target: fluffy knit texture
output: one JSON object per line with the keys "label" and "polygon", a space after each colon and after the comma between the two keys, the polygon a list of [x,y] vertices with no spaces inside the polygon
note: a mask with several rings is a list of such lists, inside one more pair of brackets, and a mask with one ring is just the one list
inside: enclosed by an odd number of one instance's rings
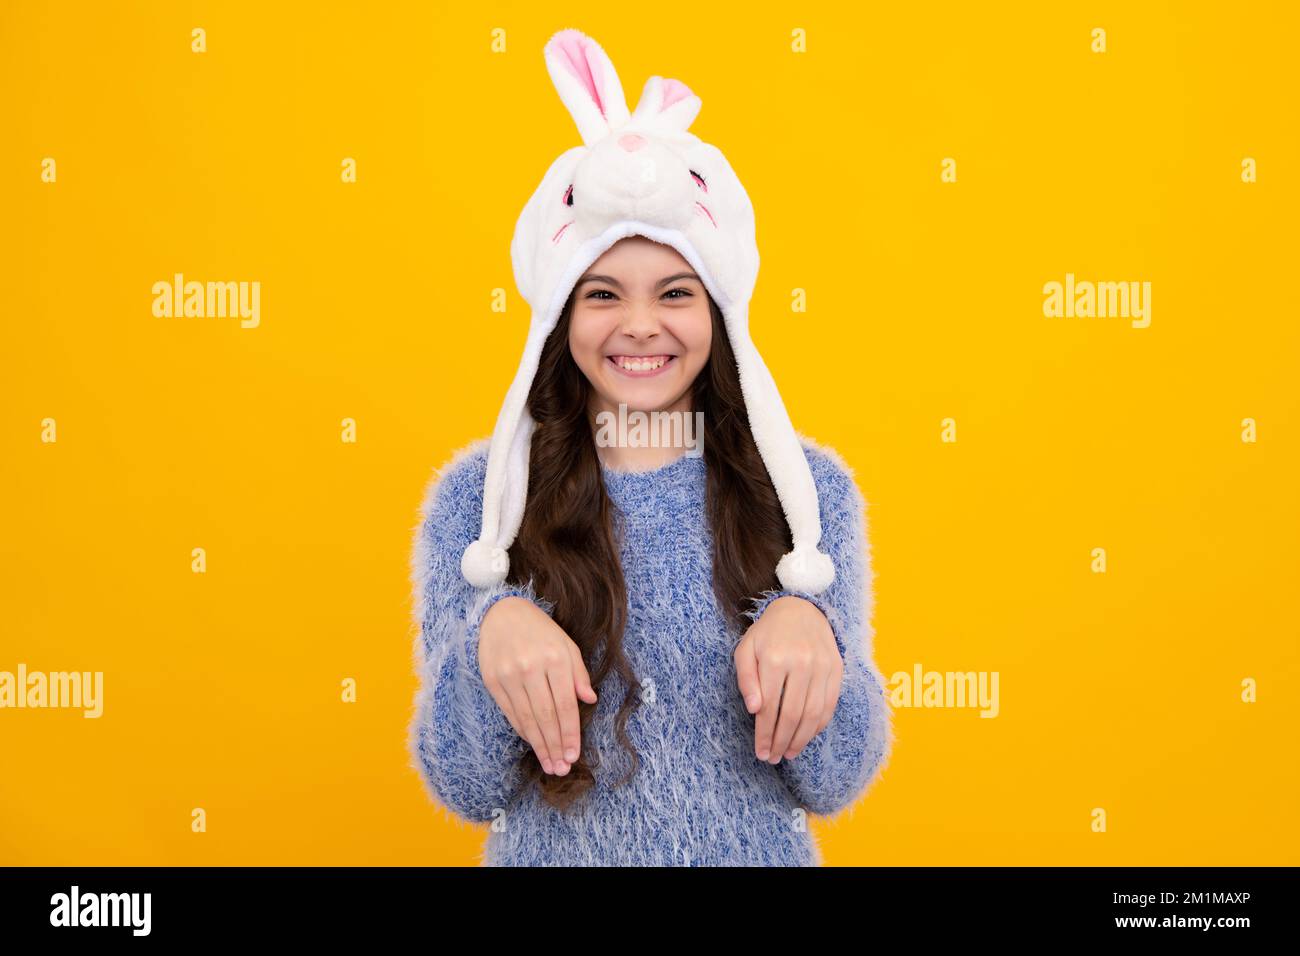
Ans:
{"label": "fluffy knit texture", "polygon": [[754,716],[748,713],[737,686],[733,655],[738,637],[726,627],[711,586],[711,535],[706,518],[704,458],[685,456],[650,472],[602,470],[604,483],[620,515],[621,556],[629,603],[624,649],[642,686],[643,701],[626,726],[642,762],[629,782],[612,788],[631,763],[615,737],[614,718],[628,690],[615,672],[598,688],[597,713],[584,734],[583,752],[600,754],[595,786],[564,812],[545,803],[536,786],[522,787],[521,760],[532,748],[513,728],[483,683],[477,660],[479,626],[490,607],[505,596],[524,596],[550,615],[555,608],[526,583],[474,588],[460,574],[460,556],[479,531],[488,444],[484,439],[464,448],[433,476],[421,506],[411,564],[418,629],[414,651],[420,682],[408,739],[412,761],[432,799],[459,821],[491,824],[480,863],[487,866],[819,866],[823,857],[808,816],[844,819],[878,779],[892,750],[894,734],[884,680],[873,659],[873,593],[864,501],[845,461],[833,450],[799,436],[819,493],[824,547],[838,569],[832,586],[818,595],[775,589],[757,596],[748,615],[755,622],[775,598],[794,593],[814,603],[827,616],[846,667],[833,721],[795,758],[772,765],[754,756]]}

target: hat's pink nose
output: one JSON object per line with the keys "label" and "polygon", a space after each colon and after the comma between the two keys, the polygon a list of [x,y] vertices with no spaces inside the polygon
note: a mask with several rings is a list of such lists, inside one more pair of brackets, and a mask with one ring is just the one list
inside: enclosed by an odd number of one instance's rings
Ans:
{"label": "hat's pink nose", "polygon": [[630,133],[622,136],[618,141],[620,146],[629,152],[633,152],[645,145],[646,141],[640,134]]}

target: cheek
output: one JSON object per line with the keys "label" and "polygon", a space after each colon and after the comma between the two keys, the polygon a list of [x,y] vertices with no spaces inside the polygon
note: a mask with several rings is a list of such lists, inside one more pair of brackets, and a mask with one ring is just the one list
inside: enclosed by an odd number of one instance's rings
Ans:
{"label": "cheek", "polygon": [[588,371],[598,365],[602,360],[603,346],[610,332],[605,326],[609,324],[596,316],[584,315],[581,310],[575,310],[570,320],[569,345],[575,360],[584,371]]}
{"label": "cheek", "polygon": [[690,367],[697,369],[703,366],[708,358],[712,343],[712,317],[706,303],[701,310],[683,318],[674,330],[674,335],[687,351]]}

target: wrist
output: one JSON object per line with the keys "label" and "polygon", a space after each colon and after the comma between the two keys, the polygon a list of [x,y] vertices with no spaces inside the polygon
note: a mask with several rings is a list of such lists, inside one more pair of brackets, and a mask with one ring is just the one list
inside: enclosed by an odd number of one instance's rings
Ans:
{"label": "wrist", "polygon": [[825,617],[818,605],[807,599],[798,595],[782,595],[771,602],[768,606],[768,614],[775,610],[779,613],[792,613],[807,614],[814,612],[820,617]]}
{"label": "wrist", "polygon": [[[751,615],[755,622],[769,614],[776,614],[780,620],[797,619],[806,615],[806,619],[820,625],[824,622],[843,660],[847,658],[847,649],[841,629],[841,621],[833,605],[824,602],[821,597],[802,592],[769,592]],[[811,610],[816,612],[815,617],[811,616]]]}
{"label": "wrist", "polygon": [[495,628],[498,623],[516,621],[526,609],[536,607],[533,603],[524,597],[516,595],[507,595],[493,602],[481,619],[480,632],[490,627]]}

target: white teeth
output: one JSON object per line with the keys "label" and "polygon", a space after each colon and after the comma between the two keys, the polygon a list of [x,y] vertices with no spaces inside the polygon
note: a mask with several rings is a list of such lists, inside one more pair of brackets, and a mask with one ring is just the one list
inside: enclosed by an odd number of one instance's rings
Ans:
{"label": "white teeth", "polygon": [[656,357],[652,359],[646,359],[633,357],[621,356],[617,359],[619,365],[626,370],[633,371],[650,371],[658,369],[666,363],[668,357]]}

